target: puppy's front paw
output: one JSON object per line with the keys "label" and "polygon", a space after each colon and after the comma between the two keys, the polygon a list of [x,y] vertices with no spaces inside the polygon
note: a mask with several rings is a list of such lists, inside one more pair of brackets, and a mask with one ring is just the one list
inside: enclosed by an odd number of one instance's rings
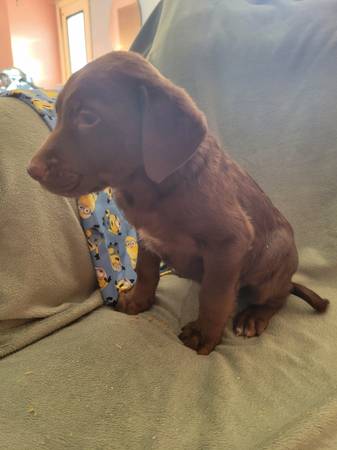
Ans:
{"label": "puppy's front paw", "polygon": [[133,288],[127,292],[121,292],[119,296],[118,302],[115,308],[117,311],[125,313],[131,315],[135,315],[150,309],[154,302],[154,296],[143,296],[137,295],[137,292],[135,288]]}
{"label": "puppy's front paw", "polygon": [[216,345],[220,343],[222,335],[222,332],[215,332],[215,330],[202,330],[199,321],[195,321],[189,323],[182,328],[182,332],[180,333],[179,338],[184,344],[186,346],[196,351],[201,355],[207,355],[213,351]]}

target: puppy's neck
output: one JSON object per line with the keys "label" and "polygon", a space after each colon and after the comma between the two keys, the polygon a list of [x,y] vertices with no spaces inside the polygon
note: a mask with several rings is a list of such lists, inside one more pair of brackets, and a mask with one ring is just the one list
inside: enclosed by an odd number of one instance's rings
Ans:
{"label": "puppy's neck", "polygon": [[121,185],[114,190],[114,196],[119,206],[125,211],[131,209],[141,209],[146,210],[151,209],[157,200],[158,196],[155,187],[155,185],[146,175],[143,167],[139,167],[136,171],[131,174]]}

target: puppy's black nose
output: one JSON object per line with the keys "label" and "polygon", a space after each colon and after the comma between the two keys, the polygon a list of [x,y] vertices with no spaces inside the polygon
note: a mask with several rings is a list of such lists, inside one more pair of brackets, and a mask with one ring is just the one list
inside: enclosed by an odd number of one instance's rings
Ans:
{"label": "puppy's black nose", "polygon": [[39,181],[43,180],[47,172],[47,167],[42,163],[31,162],[27,168],[27,171],[30,176],[36,180]]}

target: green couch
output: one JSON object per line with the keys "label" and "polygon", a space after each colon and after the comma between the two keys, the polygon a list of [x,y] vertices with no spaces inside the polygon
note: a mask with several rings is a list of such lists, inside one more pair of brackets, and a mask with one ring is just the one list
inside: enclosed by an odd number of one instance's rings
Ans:
{"label": "green couch", "polygon": [[260,338],[246,339],[234,337],[229,324],[221,345],[208,357],[199,356],[181,344],[177,337],[181,326],[196,316],[198,285],[171,275],[162,278],[155,308],[137,317],[126,316],[103,306],[74,203],[44,191],[24,173],[27,162],[48,133],[48,129],[34,111],[16,99],[0,99],[0,213],[1,234],[0,273],[0,355],[4,357],[0,362],[0,448],[6,450],[74,449],[247,450],[332,450],[337,448],[337,313],[335,303],[337,288],[337,49],[336,28],[337,6],[334,0],[215,1],[193,0],[168,0],[159,4],[134,43],[133,49],[143,53],[166,75],[187,89],[206,113],[211,127],[233,156],[251,173],[293,224],[300,253],[300,268],[295,280],[307,284],[332,302],[327,314],[317,315],[302,300],[291,296],[286,307],[272,321],[268,329]]}

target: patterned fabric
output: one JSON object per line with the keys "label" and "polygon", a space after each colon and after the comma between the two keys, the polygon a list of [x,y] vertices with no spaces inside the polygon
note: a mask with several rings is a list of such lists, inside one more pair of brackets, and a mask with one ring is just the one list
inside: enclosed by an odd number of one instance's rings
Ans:
{"label": "patterned fabric", "polygon": [[111,188],[107,188],[103,191],[82,196],[78,199],[78,207],[83,226],[87,239],[99,286],[105,303],[109,305],[116,305],[119,293],[130,289],[136,279],[136,274],[134,270],[137,261],[138,247],[136,231],[132,228],[116,205],[112,197],[112,192]]}
{"label": "patterned fabric", "polygon": [[[113,200],[111,188],[106,188],[104,191],[93,193],[80,197],[77,202],[81,223],[86,236],[91,257],[96,271],[97,281],[105,304],[115,306],[118,300],[119,293],[129,290],[133,285],[136,279],[135,269],[138,251],[138,245],[136,232],[127,221]],[[51,130],[56,126],[56,116],[55,105],[57,92],[38,89],[32,89],[26,90],[16,89],[12,91],[6,91],[0,95],[15,97],[21,100],[33,108],[43,119]],[[160,269],[162,276],[173,272],[162,262]]]}
{"label": "patterned fabric", "polygon": [[59,92],[51,90],[35,89],[17,89],[13,90],[5,91],[0,93],[1,96],[6,96],[15,97],[21,100],[27,104],[31,107],[40,115],[47,125],[51,130],[55,127],[56,123],[56,119],[55,104],[58,93]]}

